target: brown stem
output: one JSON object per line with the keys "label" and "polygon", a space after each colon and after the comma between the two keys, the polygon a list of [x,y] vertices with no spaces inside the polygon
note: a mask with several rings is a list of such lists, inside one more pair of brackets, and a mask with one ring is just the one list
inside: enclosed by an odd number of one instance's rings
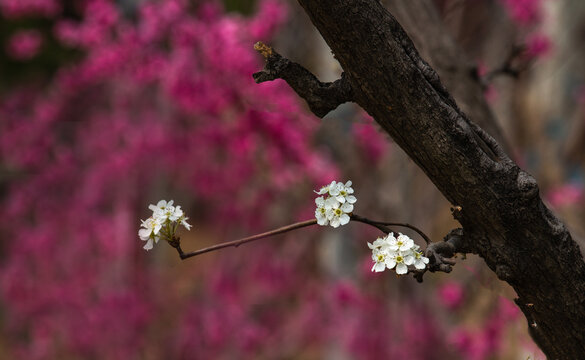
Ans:
{"label": "brown stem", "polygon": [[297,229],[317,224],[317,220],[315,219],[305,221],[296,223],[263,233],[240,239],[219,244],[198,250],[191,252],[187,253],[183,253],[182,250],[180,252],[180,247],[176,247],[182,260],[198,255],[228,247],[237,247],[245,243],[257,240],[271,236],[280,234]]}
{"label": "brown stem", "polygon": [[[173,241],[169,241],[169,244],[176,249],[179,255],[182,260],[205,253],[228,247],[237,247],[243,244],[264,238],[309,226],[316,225],[318,220],[314,219],[299,222],[266,232],[248,237],[227,242],[215,245],[187,253],[184,253],[181,247],[179,238],[174,238]],[[409,228],[417,232],[429,244],[430,240],[421,230],[409,224],[403,223],[381,222],[368,219],[354,214],[350,215],[351,220],[364,223],[374,227],[387,234],[393,231],[386,226],[400,226]]]}
{"label": "brown stem", "polygon": [[385,222],[375,221],[362,217],[358,215],[352,214],[350,219],[360,222],[368,224],[377,228],[386,233],[390,232],[386,226],[397,226],[409,228],[416,232],[426,241],[427,245],[431,243],[431,241],[426,235],[426,234],[416,227],[412,225],[405,223],[401,223]]}

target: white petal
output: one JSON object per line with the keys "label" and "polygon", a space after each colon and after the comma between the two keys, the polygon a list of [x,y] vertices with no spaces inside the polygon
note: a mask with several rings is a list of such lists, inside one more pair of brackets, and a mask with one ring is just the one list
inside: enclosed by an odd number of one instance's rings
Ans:
{"label": "white petal", "polygon": [[145,241],[149,238],[152,231],[151,229],[140,229],[138,232],[138,234],[141,240]]}
{"label": "white petal", "polygon": [[414,257],[409,255],[403,257],[404,261],[403,259],[405,265],[412,265],[414,262]]}
{"label": "white petal", "polygon": [[350,195],[346,197],[346,201],[351,204],[355,203],[357,200],[356,196]]}
{"label": "white petal", "polygon": [[328,209],[334,209],[338,208],[340,204],[339,203],[334,197],[330,197],[325,200],[325,208]]}
{"label": "white petal", "polygon": [[183,225],[186,229],[190,231],[190,230],[192,226],[192,225],[187,223],[186,220],[189,218],[185,218],[181,221],[181,225]]}
{"label": "white petal", "polygon": [[349,223],[350,219],[350,218],[347,214],[343,214],[342,216],[341,214],[340,221],[339,219],[341,225],[345,225],[345,224]]}
{"label": "white petal", "polygon": [[153,241],[151,237],[146,244],[143,248],[143,249],[147,250],[147,251],[152,249],[153,247]]}
{"label": "white petal", "polygon": [[343,186],[341,183],[337,184],[336,183],[334,180],[330,185],[329,188],[329,194],[332,196],[336,196],[339,194],[340,190],[340,185]]}
{"label": "white petal", "polygon": [[400,275],[406,274],[408,271],[408,269],[406,265],[401,263],[397,265],[396,269],[396,273]]}
{"label": "white petal", "polygon": [[416,260],[418,261],[415,261],[414,265],[416,269],[424,269],[426,266],[424,262],[422,261]]}
{"label": "white petal", "polygon": [[354,206],[348,203],[344,203],[341,207],[341,210],[346,213],[349,213],[353,211],[354,207]]}
{"label": "white petal", "polygon": [[335,217],[330,220],[330,225],[335,228],[339,227],[340,225],[340,219],[337,217]]}
{"label": "white petal", "polygon": [[375,263],[372,269],[373,271],[380,272],[384,271],[386,267],[384,263]]}

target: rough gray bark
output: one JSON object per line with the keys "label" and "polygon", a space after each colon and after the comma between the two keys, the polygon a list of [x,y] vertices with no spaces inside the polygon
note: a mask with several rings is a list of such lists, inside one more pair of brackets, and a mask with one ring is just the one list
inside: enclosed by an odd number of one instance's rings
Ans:
{"label": "rough gray bark", "polygon": [[[501,280],[508,282],[519,294],[516,302],[527,318],[531,335],[549,359],[585,359],[585,264],[578,247],[565,227],[542,203],[536,181],[509,159],[494,139],[469,119],[460,109],[435,72],[419,55],[412,42],[393,16],[377,0],[298,0],[332,50],[344,71],[344,80],[351,88],[351,99],[368,112],[394,140],[423,170],[449,201],[457,207],[456,216],[464,230],[454,231],[455,243],[448,235],[445,240],[450,242],[449,251],[471,252],[480,255]],[[302,78],[290,83],[302,95]],[[283,74],[271,73],[272,78],[287,78],[285,69]],[[453,249],[451,244],[457,244],[458,249]],[[307,83],[316,83],[308,78]]]}

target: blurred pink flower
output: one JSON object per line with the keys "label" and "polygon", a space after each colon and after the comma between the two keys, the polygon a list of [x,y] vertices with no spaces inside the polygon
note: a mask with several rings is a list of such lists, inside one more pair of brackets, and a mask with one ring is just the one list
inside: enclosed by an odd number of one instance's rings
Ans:
{"label": "blurred pink flower", "polygon": [[449,281],[439,286],[437,292],[438,298],[443,305],[452,310],[457,309],[463,302],[464,296],[463,287],[458,283],[453,281]]}
{"label": "blurred pink flower", "polygon": [[578,204],[583,202],[584,198],[584,189],[582,185],[572,184],[565,184],[553,188],[549,190],[546,194],[546,199],[548,200],[552,207],[557,208],[574,205]]}
{"label": "blurred pink flower", "polygon": [[533,58],[542,57],[550,53],[552,46],[551,42],[548,36],[541,33],[534,33],[527,37],[526,42],[526,53],[528,56]]}
{"label": "blurred pink flower", "polygon": [[517,22],[523,26],[533,25],[537,23],[541,20],[542,16],[541,11],[541,4],[542,0],[501,0],[504,4],[510,15],[513,20]]}
{"label": "blurred pink flower", "polygon": [[9,38],[6,51],[7,50],[8,55],[17,60],[29,60],[38,54],[43,44],[43,38],[41,34],[38,30],[22,30],[15,33]]}
{"label": "blurred pink flower", "polygon": [[0,0],[0,11],[3,17],[11,19],[28,16],[35,16],[54,17],[61,11],[61,5],[58,0]]}

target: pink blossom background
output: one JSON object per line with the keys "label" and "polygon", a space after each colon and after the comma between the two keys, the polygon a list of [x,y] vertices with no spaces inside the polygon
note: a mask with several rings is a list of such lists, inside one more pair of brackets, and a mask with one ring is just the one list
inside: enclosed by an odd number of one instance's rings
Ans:
{"label": "pink blossom background", "polygon": [[[505,334],[524,321],[510,301],[498,294],[489,294],[497,301],[469,324],[455,320],[470,302],[466,295],[481,286],[433,278],[420,285],[408,277],[396,278],[390,274],[371,275],[366,243],[375,234],[349,225],[347,240],[356,255],[349,276],[333,276],[322,268],[318,242],[332,230],[310,229],[181,262],[170,247],[161,243],[147,254],[136,234],[141,219],[148,216],[147,204],[172,198],[186,210],[194,229],[182,235],[185,251],[312,217],[314,189],[332,180],[356,179],[382,163],[392,147],[367,116],[358,114],[348,143],[361,165],[350,167],[335,158],[315,135],[321,125],[282,81],[256,85],[250,76],[263,65],[251,45],[258,40],[269,42],[286,23],[291,10],[284,1],[260,0],[251,16],[226,11],[219,2],[145,1],[130,9],[109,0],[60,1],[54,0],[0,0],[1,20],[17,24],[24,19],[38,19],[40,25],[18,28],[5,37],[2,50],[8,64],[28,66],[52,51],[62,55],[53,70],[0,86],[0,230],[2,234],[0,265],[0,357],[30,359],[82,358],[125,359],[185,358],[192,359],[230,359],[325,358],[488,359],[506,352]],[[536,2],[506,0],[511,16],[521,24],[532,24],[540,19]],[[575,188],[564,188],[551,198],[559,204],[575,199]],[[358,198],[367,204],[368,189],[357,186]],[[543,53],[546,41],[537,37],[534,53]]]}

